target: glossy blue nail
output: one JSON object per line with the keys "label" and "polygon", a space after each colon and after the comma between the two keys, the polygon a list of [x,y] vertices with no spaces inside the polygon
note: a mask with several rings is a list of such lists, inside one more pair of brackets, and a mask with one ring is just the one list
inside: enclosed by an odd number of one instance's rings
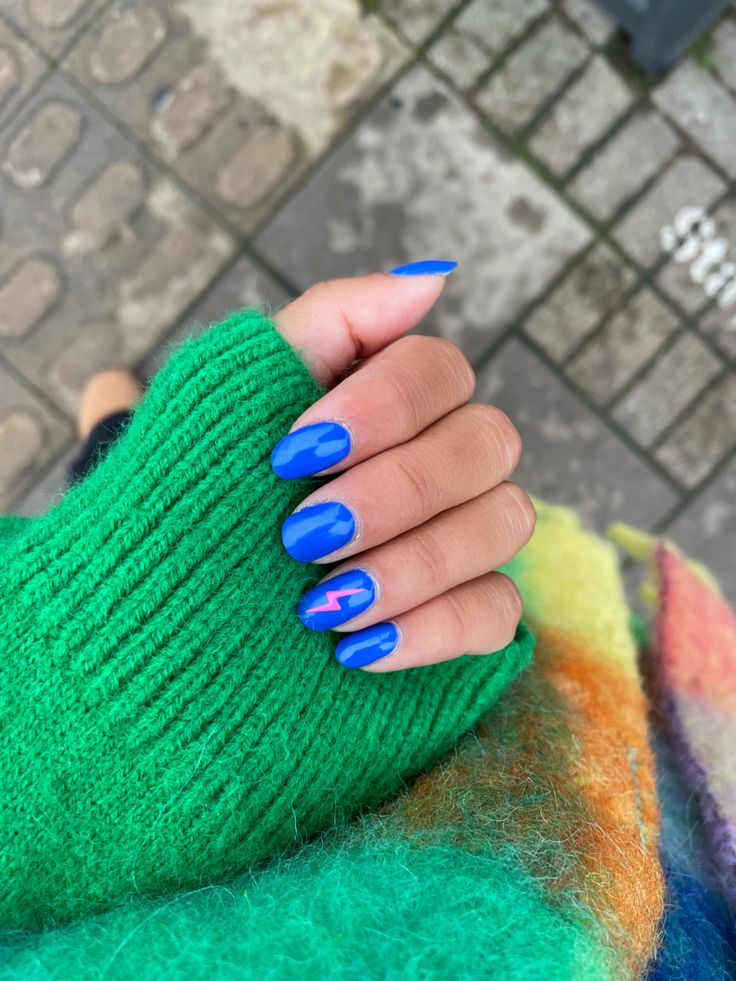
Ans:
{"label": "glossy blue nail", "polygon": [[390,271],[390,275],[397,276],[436,275],[447,275],[456,268],[457,262],[450,260],[421,260],[398,266]]}
{"label": "glossy blue nail", "polygon": [[330,629],[347,621],[368,609],[376,599],[376,586],[372,578],[362,569],[353,569],[325,581],[306,593],[298,603],[297,612],[302,622],[308,629],[317,630]]}
{"label": "glossy blue nail", "polygon": [[392,622],[376,624],[362,630],[347,635],[338,642],[335,653],[340,664],[347,668],[361,668],[389,655],[395,650],[399,642],[400,636],[398,629]]}
{"label": "glossy blue nail", "polygon": [[356,519],[350,509],[340,502],[321,502],[316,504],[304,507],[288,517],[282,525],[282,540],[287,553],[300,562],[309,562],[327,555],[349,543],[356,533]]}
{"label": "glossy blue nail", "polygon": [[346,457],[351,449],[351,439],[348,430],[337,422],[321,422],[300,428],[288,434],[277,443],[271,455],[271,466],[278,476],[285,478],[298,478],[314,474],[335,464]]}

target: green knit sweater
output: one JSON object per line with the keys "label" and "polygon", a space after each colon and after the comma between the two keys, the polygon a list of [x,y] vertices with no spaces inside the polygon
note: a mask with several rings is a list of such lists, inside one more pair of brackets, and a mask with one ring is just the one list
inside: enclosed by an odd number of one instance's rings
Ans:
{"label": "green knit sweater", "polygon": [[0,929],[36,929],[110,907],[131,894],[151,895],[225,879],[376,803],[398,789],[407,777],[430,766],[489,705],[529,658],[532,640],[522,627],[515,642],[498,654],[386,675],[344,670],[333,657],[334,634],[305,631],[293,611],[300,595],[326,571],[292,561],[281,547],[279,525],[317,482],[279,480],[269,467],[270,450],[301,412],[323,394],[295,353],[261,314],[246,310],[180,347],[158,375],[125,433],[95,470],[44,517],[0,520],[2,607],[0,613]]}

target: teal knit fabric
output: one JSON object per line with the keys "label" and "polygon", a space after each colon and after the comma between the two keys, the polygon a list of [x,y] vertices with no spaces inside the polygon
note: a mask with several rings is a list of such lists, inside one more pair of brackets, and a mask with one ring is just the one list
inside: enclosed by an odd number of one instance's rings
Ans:
{"label": "teal knit fabric", "polygon": [[625,976],[612,974],[590,912],[583,908],[572,913],[551,904],[540,883],[524,872],[515,854],[428,843],[423,848],[407,840],[359,845],[360,829],[340,848],[321,840],[255,877],[243,876],[229,886],[213,886],[159,900],[131,900],[108,913],[0,946],[0,981],[262,981],[327,981],[479,981],[618,981]]}
{"label": "teal knit fabric", "polygon": [[389,796],[411,775],[430,766],[488,707],[530,657],[532,640],[522,627],[512,645],[491,657],[469,657],[427,668],[385,675],[343,670],[333,657],[334,635],[305,631],[293,611],[298,597],[327,570],[290,560],[281,547],[279,525],[317,482],[279,480],[270,469],[270,450],[302,411],[322,394],[303,364],[269,322],[256,312],[246,310],[179,348],[156,378],[125,433],[95,470],[44,517],[0,524],[2,607],[0,611],[0,929],[37,929],[110,908],[130,895],[153,896],[226,879]]}

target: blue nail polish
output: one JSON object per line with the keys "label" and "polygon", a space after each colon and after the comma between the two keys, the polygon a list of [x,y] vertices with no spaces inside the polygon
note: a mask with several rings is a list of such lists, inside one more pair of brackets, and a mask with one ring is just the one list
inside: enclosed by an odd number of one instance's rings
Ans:
{"label": "blue nail polish", "polygon": [[285,549],[291,557],[302,562],[309,562],[333,552],[350,542],[356,532],[356,520],[350,509],[340,502],[321,502],[316,504],[304,507],[288,517],[282,525],[282,539]]}
{"label": "blue nail polish", "polygon": [[400,637],[398,629],[392,622],[376,624],[362,630],[347,635],[338,642],[335,653],[340,664],[347,668],[360,668],[370,664],[392,653],[397,647]]}
{"label": "blue nail polish", "polygon": [[330,629],[347,621],[368,609],[373,603],[376,597],[376,586],[372,578],[362,569],[353,569],[320,583],[304,595],[298,603],[297,612],[302,622],[308,629],[317,630]]}
{"label": "blue nail polish", "polygon": [[322,422],[305,426],[288,434],[279,441],[272,452],[271,465],[278,476],[285,478],[298,478],[314,474],[335,464],[346,457],[351,449],[351,439],[348,430],[343,426],[334,422]]}
{"label": "blue nail polish", "polygon": [[450,260],[420,260],[399,266],[391,270],[389,274],[395,276],[436,275],[447,275],[456,268],[457,262]]}

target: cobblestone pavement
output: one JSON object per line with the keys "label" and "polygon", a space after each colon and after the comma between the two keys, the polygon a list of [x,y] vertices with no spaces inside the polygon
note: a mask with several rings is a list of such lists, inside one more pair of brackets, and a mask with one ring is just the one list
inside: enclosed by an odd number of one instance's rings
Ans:
{"label": "cobblestone pavement", "polygon": [[501,405],[521,428],[527,451],[518,477],[538,494],[578,506],[600,529],[616,518],[670,533],[736,591],[736,47],[736,9],[665,76],[649,80],[634,70],[613,24],[591,0],[302,0],[291,5],[272,0],[0,0],[0,505],[8,510],[34,514],[61,492],[65,465],[75,450],[73,414],[83,380],[100,367],[127,363],[150,375],[176,340],[244,303],[280,304],[318,278],[387,268],[414,258],[449,257],[461,262],[426,329],[461,343],[478,370],[478,396]]}

